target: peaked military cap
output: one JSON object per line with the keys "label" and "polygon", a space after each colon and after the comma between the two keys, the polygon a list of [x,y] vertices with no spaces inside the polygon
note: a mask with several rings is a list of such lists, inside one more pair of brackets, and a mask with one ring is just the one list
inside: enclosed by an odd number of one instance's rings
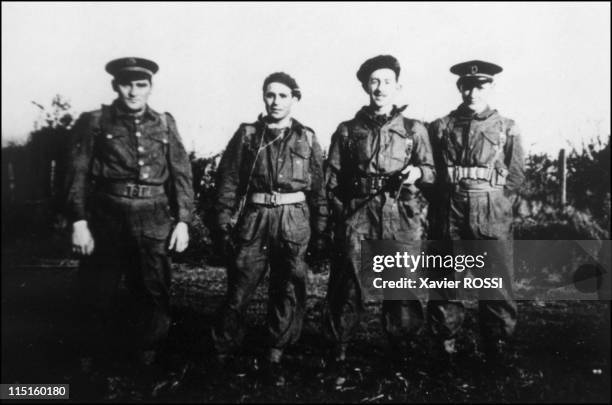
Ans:
{"label": "peaked military cap", "polygon": [[126,57],[113,60],[107,63],[105,70],[116,78],[127,74],[144,74],[150,78],[158,71],[159,67],[155,62],[147,59],[135,57]]}
{"label": "peaked military cap", "polygon": [[460,76],[460,80],[467,79],[482,81],[492,81],[494,75],[500,73],[503,69],[499,66],[493,63],[477,60],[473,60],[453,65],[450,69],[451,72]]}
{"label": "peaked military cap", "polygon": [[376,70],[385,68],[390,69],[395,72],[397,78],[399,77],[400,71],[400,65],[397,59],[391,55],[379,55],[365,61],[360,67],[356,74],[359,81],[363,83],[367,82],[372,72],[376,71]]}
{"label": "peaked military cap", "polygon": [[290,88],[292,92],[292,96],[300,100],[302,95],[299,87],[295,79],[286,73],[282,72],[276,72],[271,74],[264,80],[263,87],[263,91],[265,92],[267,86],[271,83],[275,82],[283,84]]}

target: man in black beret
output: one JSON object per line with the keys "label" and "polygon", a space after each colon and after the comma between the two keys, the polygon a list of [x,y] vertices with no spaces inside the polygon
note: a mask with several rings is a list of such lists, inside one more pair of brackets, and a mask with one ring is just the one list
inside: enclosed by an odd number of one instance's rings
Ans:
{"label": "man in black beret", "polygon": [[[494,86],[494,76],[502,71],[501,67],[492,63],[476,60],[455,64],[449,70],[458,76],[457,86],[463,102],[447,116],[436,120],[429,126],[439,172],[439,195],[434,208],[440,223],[438,238],[454,241],[489,240],[497,242],[476,244],[477,252],[465,251],[471,254],[481,254],[483,250],[487,251],[487,277],[501,277],[504,281],[499,288],[479,289],[480,326],[484,344],[484,351],[489,365],[498,363],[509,338],[512,334],[516,324],[517,308],[512,296],[513,269],[512,264],[512,204],[510,198],[517,192],[524,179],[524,163],[520,132],[514,120],[504,117],[488,105]],[[465,316],[464,307],[453,291],[447,290],[431,291],[428,307],[428,315],[433,331],[440,339],[442,354],[449,360],[455,352],[455,337],[459,331]],[[467,248],[467,242],[458,242],[454,244],[455,254]]]}
{"label": "man in black beret", "polygon": [[90,354],[100,354],[96,343],[111,350],[110,339],[124,333],[110,327],[112,309],[116,303],[118,285],[123,276],[134,300],[135,349],[138,359],[145,365],[151,364],[167,335],[170,324],[169,292],[171,276],[169,249],[180,253],[189,245],[188,225],[192,218],[193,198],[191,165],[171,114],[156,112],[147,105],[152,89],[152,77],[159,69],[155,62],[141,58],[130,57],[113,60],[106,65],[106,71],[113,76],[112,86],[118,96],[112,104],[80,115],[72,131],[70,163],[66,179],[68,216],[73,224],[72,237],[73,252],[81,256],[78,278],[85,324],[83,337],[83,367],[91,361]]}
{"label": "man in black beret", "polygon": [[[356,75],[369,98],[369,105],[363,107],[353,119],[341,123],[332,137],[326,173],[326,189],[332,213],[335,250],[340,253],[333,259],[326,301],[325,327],[334,344],[333,361],[338,374],[337,382],[345,381],[347,376],[345,362],[347,344],[353,336],[364,308],[364,287],[361,282],[361,241],[387,239],[407,242],[426,238],[424,225],[427,211],[427,202],[423,196],[421,188],[433,183],[435,175],[433,156],[426,128],[417,120],[405,118],[402,114],[406,106],[399,108],[393,103],[401,87],[399,83],[400,64],[392,55],[380,55],[363,62]],[[407,352],[410,338],[420,330],[423,322],[423,313],[419,300],[415,298],[407,300],[387,300],[382,303],[383,326],[391,344],[392,358],[399,359]]]}
{"label": "man in black beret", "polygon": [[[217,193],[215,207],[217,218],[216,240],[218,245],[228,258],[228,287],[226,299],[212,333],[220,367],[226,363],[227,357],[240,347],[244,334],[245,312],[254,292],[270,268],[268,312],[268,345],[265,362],[269,382],[279,386],[284,384],[283,370],[280,365],[284,350],[300,338],[305,312],[307,269],[305,258],[311,235],[315,241],[320,241],[327,222],[327,207],[323,184],[323,154],[313,130],[292,118],[292,108],[301,97],[301,92],[295,80],[286,73],[278,72],[266,77],[263,86],[263,99],[267,114],[253,123],[242,123],[231,139],[218,166]],[[237,216],[235,227],[233,219]]]}

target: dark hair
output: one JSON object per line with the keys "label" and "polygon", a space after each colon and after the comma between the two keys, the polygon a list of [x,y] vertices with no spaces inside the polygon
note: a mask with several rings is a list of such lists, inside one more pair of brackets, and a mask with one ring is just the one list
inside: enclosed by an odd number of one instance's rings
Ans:
{"label": "dark hair", "polygon": [[264,93],[268,84],[275,82],[283,84],[290,88],[292,93],[292,96],[295,97],[299,100],[301,99],[301,91],[297,83],[294,78],[287,74],[283,72],[275,72],[266,77],[263,83],[262,90]]}

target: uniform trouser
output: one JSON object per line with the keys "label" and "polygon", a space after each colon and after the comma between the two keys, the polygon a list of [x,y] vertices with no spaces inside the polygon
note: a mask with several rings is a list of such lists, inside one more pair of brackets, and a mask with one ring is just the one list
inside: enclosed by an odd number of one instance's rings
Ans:
{"label": "uniform trouser", "polygon": [[[405,241],[421,240],[424,233],[424,219],[427,214],[427,206],[419,199],[408,201],[399,201],[390,199],[385,195],[371,201],[348,220],[339,231],[335,241],[337,254],[332,261],[324,317],[325,331],[335,344],[346,344],[353,336],[363,314],[365,297],[361,283],[361,241],[371,239],[387,239]],[[413,295],[412,299],[399,300],[384,300],[382,307],[382,323],[391,344],[402,344],[409,338],[420,331],[424,318],[422,306],[417,297]],[[363,203],[357,202],[351,203],[358,206]]]}
{"label": "uniform trouser", "polygon": [[105,345],[113,338],[124,336],[125,330],[113,329],[118,316],[125,318],[126,314],[119,314],[117,304],[119,283],[124,275],[126,286],[130,293],[131,304],[127,316],[131,322],[131,345],[141,349],[156,349],[167,336],[170,324],[169,291],[171,280],[171,266],[167,250],[168,237],[171,225],[167,198],[163,196],[149,199],[133,199],[97,194],[89,224],[95,242],[94,253],[81,259],[77,281],[82,304],[79,309],[84,323],[83,351],[88,351],[87,346],[97,341]]}
{"label": "uniform trouser", "polygon": [[[511,225],[512,221],[512,205],[501,189],[492,191],[474,192],[456,192],[451,195],[448,213],[448,234],[449,240],[442,249],[447,251],[436,253],[449,254],[474,253],[482,253],[483,247],[487,252],[486,264],[484,277],[500,277],[504,280],[501,288],[478,290],[479,300],[479,321],[481,332],[485,338],[507,338],[514,332],[517,316],[517,309],[512,293],[513,273],[513,258]],[[436,289],[431,291],[428,306],[428,318],[434,333],[444,339],[453,337],[460,329],[465,317],[465,309],[459,298],[456,289]],[[432,273],[452,279],[452,274],[447,271],[436,271]],[[500,242],[478,244],[478,240],[495,240]]]}
{"label": "uniform trouser", "polygon": [[268,307],[267,314],[268,342],[269,348],[281,351],[298,340],[301,334],[305,309],[307,274],[307,266],[304,259],[311,235],[308,206],[303,203],[275,206],[247,205],[245,211],[236,228],[235,239],[235,254],[228,266],[228,286],[226,300],[221,309],[217,321],[212,330],[212,337],[218,354],[226,354],[238,350],[244,337],[245,322],[244,317],[248,305],[257,287],[270,268]]}

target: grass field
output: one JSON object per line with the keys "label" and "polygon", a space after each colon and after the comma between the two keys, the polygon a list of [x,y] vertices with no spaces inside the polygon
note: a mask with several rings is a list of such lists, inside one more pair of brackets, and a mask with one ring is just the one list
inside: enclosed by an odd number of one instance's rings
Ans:
{"label": "grass field", "polygon": [[[463,354],[449,367],[442,367],[431,351],[431,337],[426,332],[415,338],[413,357],[402,367],[390,367],[380,323],[380,305],[371,304],[348,355],[352,373],[347,384],[339,388],[330,383],[325,370],[327,344],[320,332],[320,316],[327,278],[325,273],[310,276],[305,327],[302,338],[286,355],[287,385],[282,388],[271,388],[262,384],[259,374],[264,347],[266,285],[260,286],[248,312],[248,332],[243,351],[237,354],[230,368],[221,373],[210,366],[212,351],[208,328],[225,291],[225,271],[220,267],[185,265],[176,265],[171,293],[174,318],[168,350],[174,362],[173,373],[159,367],[152,367],[145,372],[135,369],[119,345],[109,342],[108,349],[117,359],[106,362],[89,375],[82,375],[73,347],[80,330],[79,320],[74,317],[76,261],[62,258],[65,253],[51,248],[57,241],[41,241],[35,246],[24,240],[3,245],[2,267],[2,383],[70,383],[71,399],[92,401],[113,400],[150,400],[181,402],[404,402],[519,402],[610,402],[610,302],[593,301],[519,302],[519,321],[508,370],[496,376],[483,370],[474,305],[469,305],[468,318],[459,341]],[[124,332],[118,328],[118,338]]]}

